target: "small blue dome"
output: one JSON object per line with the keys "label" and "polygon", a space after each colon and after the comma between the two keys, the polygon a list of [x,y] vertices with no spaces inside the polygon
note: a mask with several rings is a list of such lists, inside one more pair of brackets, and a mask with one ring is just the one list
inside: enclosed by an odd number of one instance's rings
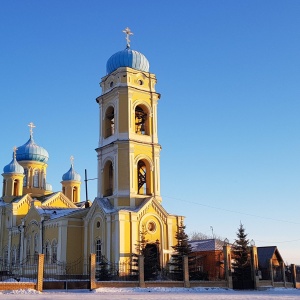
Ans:
{"label": "small blue dome", "polygon": [[17,161],[15,157],[15,155],[13,155],[13,158],[11,162],[3,168],[3,172],[6,173],[25,174],[24,173],[24,169]]}
{"label": "small blue dome", "polygon": [[23,145],[19,147],[18,148],[16,152],[16,157],[17,161],[32,161],[45,162],[45,163],[48,161],[49,155],[47,151],[42,147],[37,145],[34,141],[32,136],[30,136],[29,140]]}
{"label": "small blue dome", "polygon": [[72,164],[68,172],[63,175],[62,178],[63,181],[79,181],[81,180],[81,176],[74,170],[73,164]]}
{"label": "small blue dome", "polygon": [[131,50],[128,46],[126,49],[118,52],[112,55],[108,60],[106,65],[106,69],[108,74],[116,70],[120,67],[128,67],[141,71],[149,72],[149,63],[146,57],[141,53],[137,51],[133,50]]}

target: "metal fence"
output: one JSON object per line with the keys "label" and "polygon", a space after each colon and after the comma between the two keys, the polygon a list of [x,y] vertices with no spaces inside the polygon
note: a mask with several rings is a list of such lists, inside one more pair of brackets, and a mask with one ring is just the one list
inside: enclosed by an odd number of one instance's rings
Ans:
{"label": "metal fence", "polygon": [[137,280],[138,278],[138,272],[137,265],[136,267],[131,259],[129,259],[120,263],[116,263],[108,261],[103,255],[96,263],[96,281],[128,281]]}
{"label": "metal fence", "polygon": [[82,280],[89,280],[89,262],[85,263],[82,257],[74,261],[67,263],[63,261],[57,261],[59,260],[51,261],[45,261],[44,266],[44,281],[56,281],[77,280],[75,281]]}
{"label": "metal fence", "polygon": [[[125,261],[120,263],[116,263],[108,261],[103,255],[100,260],[96,262],[96,281],[137,281],[139,278],[139,271],[138,260],[137,256],[133,256]],[[183,267],[178,269],[172,265],[172,263],[167,264],[165,267],[160,267],[159,265],[149,266],[144,260],[144,281],[183,281]],[[189,270],[190,279],[195,281],[200,280],[222,280],[226,278],[220,275],[218,271],[217,277],[212,279],[208,279],[208,274],[205,272],[203,272],[203,268],[200,268],[199,265],[193,265]]]}
{"label": "metal fence", "polygon": [[23,261],[19,262],[10,263],[2,261],[0,261],[0,281],[5,282],[36,282],[37,278],[37,271],[38,267],[37,262],[38,262],[37,257],[36,255],[32,256],[27,256]]}

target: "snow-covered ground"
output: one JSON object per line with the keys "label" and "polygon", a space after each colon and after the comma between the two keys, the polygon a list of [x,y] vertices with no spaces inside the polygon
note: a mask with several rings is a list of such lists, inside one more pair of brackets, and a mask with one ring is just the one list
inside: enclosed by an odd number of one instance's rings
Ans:
{"label": "snow-covered ground", "polygon": [[231,300],[240,299],[245,300],[290,299],[300,299],[300,290],[279,288],[262,291],[238,291],[216,288],[191,288],[189,289],[179,288],[101,288],[93,291],[83,290],[64,291],[58,290],[50,290],[40,293],[34,290],[0,291],[0,299],[27,300],[25,299],[36,300],[65,300],[69,299],[76,300],[106,300],[140,300],[138,299],[153,300],[167,299],[170,300],[195,300],[193,299],[210,300],[214,299],[221,300]]}

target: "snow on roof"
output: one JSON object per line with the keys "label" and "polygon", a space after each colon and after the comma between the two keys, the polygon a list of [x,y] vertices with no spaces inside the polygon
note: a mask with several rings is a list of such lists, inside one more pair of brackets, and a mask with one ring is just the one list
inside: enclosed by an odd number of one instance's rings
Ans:
{"label": "snow on roof", "polygon": [[190,241],[189,243],[192,247],[192,251],[195,252],[204,251],[208,251],[223,250],[223,248],[224,242],[216,239],[204,239],[206,240],[202,240]]}
{"label": "snow on roof", "polygon": [[50,217],[50,219],[55,219],[69,215],[74,212],[80,211],[83,209],[79,208],[70,208],[52,207],[36,207],[37,210],[40,215],[44,215],[44,214]]}
{"label": "snow on roof", "polygon": [[117,209],[113,207],[113,206],[107,198],[95,198],[94,202],[95,201],[97,201],[97,202],[102,209],[103,209],[105,213],[109,213],[116,212],[117,210]]}

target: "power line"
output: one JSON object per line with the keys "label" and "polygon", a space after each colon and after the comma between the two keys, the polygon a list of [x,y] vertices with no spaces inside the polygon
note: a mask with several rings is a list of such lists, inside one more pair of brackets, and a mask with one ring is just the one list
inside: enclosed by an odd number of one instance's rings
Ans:
{"label": "power line", "polygon": [[269,243],[274,244],[283,243],[287,243],[300,241],[300,239],[297,239],[293,240],[279,241],[271,241],[273,242],[268,241],[256,240],[254,240],[258,242]]}
{"label": "power line", "polygon": [[164,196],[162,195],[163,198],[167,198],[176,200],[201,206],[219,210],[228,212],[233,213],[249,216],[258,218],[270,220],[278,222],[288,223],[295,224],[299,224],[300,226],[300,223],[298,222],[291,221],[279,219],[257,215],[243,212],[232,210],[218,207],[205,204],[192,201],[188,200],[183,200],[183,199],[166,196]]}

